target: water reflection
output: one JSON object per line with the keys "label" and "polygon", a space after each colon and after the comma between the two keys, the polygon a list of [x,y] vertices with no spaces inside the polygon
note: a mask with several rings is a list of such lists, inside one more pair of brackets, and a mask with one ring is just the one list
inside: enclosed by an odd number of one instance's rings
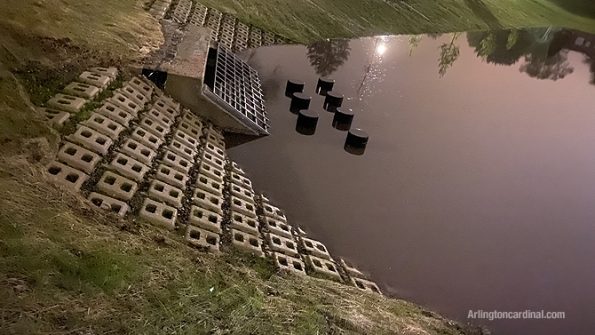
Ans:
{"label": "water reflection", "polygon": [[349,58],[350,52],[349,40],[337,39],[333,40],[325,40],[313,43],[309,45],[307,54],[311,65],[315,70],[317,74],[323,77],[329,76],[334,72]]}

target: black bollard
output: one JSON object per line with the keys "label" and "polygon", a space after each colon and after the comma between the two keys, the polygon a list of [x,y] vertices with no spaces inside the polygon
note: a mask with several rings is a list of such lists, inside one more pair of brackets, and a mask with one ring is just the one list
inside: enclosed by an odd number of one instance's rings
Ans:
{"label": "black bollard", "polygon": [[332,79],[324,78],[319,78],[317,85],[316,92],[320,95],[326,95],[327,93],[328,92],[332,90],[335,83],[336,82]]}
{"label": "black bollard", "polygon": [[296,124],[296,131],[301,134],[306,135],[312,135],[315,133],[319,117],[319,115],[317,112],[310,110],[301,110],[299,112]]}
{"label": "black bollard", "polygon": [[334,92],[330,91],[332,92],[328,92],[325,98],[323,106],[325,110],[332,112],[336,112],[336,108],[341,107],[344,97],[341,93],[337,92]]}
{"label": "black bollard", "polygon": [[293,93],[299,92],[303,92],[304,86],[305,86],[303,82],[291,80],[288,80],[286,86],[285,92],[285,96],[291,98]]}
{"label": "black bollard", "polygon": [[352,154],[357,155],[363,155],[365,151],[368,142],[369,136],[366,132],[358,128],[354,129],[350,129],[347,135],[344,147],[344,150]]}
{"label": "black bollard", "polygon": [[310,105],[311,98],[310,96],[300,92],[297,92],[292,94],[292,99],[290,105],[290,111],[294,113],[296,113],[301,110],[306,110],[308,109]]}
{"label": "black bollard", "polygon": [[354,116],[352,109],[344,108],[336,108],[332,123],[333,128],[338,129],[336,130],[346,131],[350,129]]}

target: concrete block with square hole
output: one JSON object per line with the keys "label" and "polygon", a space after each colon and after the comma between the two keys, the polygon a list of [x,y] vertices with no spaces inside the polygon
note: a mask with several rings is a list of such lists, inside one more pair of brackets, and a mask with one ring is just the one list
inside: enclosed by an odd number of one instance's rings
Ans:
{"label": "concrete block with square hole", "polygon": [[93,113],[90,118],[80,123],[88,127],[97,131],[109,137],[113,140],[116,140],[119,136],[121,132],[125,129],[122,125],[98,113]]}
{"label": "concrete block with square hole", "polygon": [[72,113],[78,113],[84,106],[88,101],[84,99],[79,97],[60,93],[50,99],[46,104],[51,108]]}
{"label": "concrete block with square hole", "polygon": [[216,156],[210,153],[209,151],[205,150],[201,156],[201,163],[206,163],[220,170],[220,171],[224,171],[225,169],[225,163],[224,159],[219,158]]}
{"label": "concrete block with square hole", "polygon": [[48,108],[40,108],[39,111],[45,115],[45,119],[49,122],[52,127],[56,128],[60,128],[70,119],[71,115],[69,112],[62,111]]}
{"label": "concrete block with square hole", "polygon": [[211,252],[219,252],[219,246],[220,238],[218,234],[190,225],[188,225],[186,229],[186,233],[185,238],[188,243],[193,246],[199,248],[204,248]]}
{"label": "concrete block with square hole", "polygon": [[131,138],[136,140],[149,148],[154,151],[157,151],[164,141],[163,139],[146,130],[146,129],[141,126],[136,126],[133,130],[130,136]]}
{"label": "concrete block with square hole", "polygon": [[152,106],[153,109],[155,109],[171,119],[174,120],[179,113],[179,110],[176,109],[167,104],[161,100],[157,100]]}
{"label": "concrete block with square hole", "polygon": [[180,103],[178,102],[173,98],[169,96],[162,92],[161,92],[158,97],[156,101],[156,104],[162,104],[162,103],[177,111],[178,113],[180,110]]}
{"label": "concrete block with square hole", "polygon": [[257,218],[256,211],[254,204],[250,202],[243,199],[232,196],[230,198],[230,207],[232,212],[241,214],[251,218]]}
{"label": "concrete block with square hole", "polygon": [[151,165],[152,161],[156,156],[156,152],[150,149],[150,148],[131,138],[125,140],[125,141],[119,149],[120,152],[125,154],[133,158],[146,165]]}
{"label": "concrete block with square hole", "polygon": [[217,213],[204,208],[198,206],[192,205],[191,208],[190,214],[188,219],[190,224],[201,228],[210,231],[220,234],[222,233],[222,225],[223,217]]}
{"label": "concrete block with square hole", "polygon": [[197,149],[200,144],[200,142],[196,139],[188,135],[184,132],[180,130],[175,130],[173,133],[173,138],[188,146],[192,148]]}
{"label": "concrete block with square hole", "polygon": [[212,194],[219,196],[223,196],[223,185],[222,183],[215,180],[206,176],[203,176],[199,175],[196,181],[195,186],[200,189]]}
{"label": "concrete block with square hole", "polygon": [[263,224],[262,226],[264,230],[280,236],[283,236],[289,238],[293,238],[292,229],[287,223],[277,220],[273,218],[261,217]]}
{"label": "concrete block with square hole", "polygon": [[253,190],[252,186],[252,182],[246,177],[238,174],[234,172],[232,172],[230,176],[231,178],[231,182],[236,185],[238,185],[250,190]]}
{"label": "concrete block with square hole", "polygon": [[230,219],[230,227],[247,233],[255,236],[259,236],[259,223],[256,218],[251,218],[242,214],[235,212],[231,212]]}
{"label": "concrete block with square hole", "polygon": [[152,107],[145,115],[145,116],[150,118],[156,122],[160,123],[162,126],[171,129],[171,128],[174,124],[174,119],[171,119],[167,116],[157,110],[153,108]]}
{"label": "concrete block with square hole", "polygon": [[110,84],[112,80],[109,76],[96,73],[88,71],[84,71],[78,78],[78,81],[91,85],[93,85],[103,90],[104,89]]}
{"label": "concrete block with square hole", "polygon": [[287,219],[285,215],[281,209],[268,203],[264,203],[262,204],[263,212],[264,216],[276,219],[276,220],[284,222],[287,222]]}
{"label": "concrete block with square hole", "polygon": [[277,235],[270,233],[265,234],[270,249],[276,252],[295,257],[299,257],[299,253],[297,247],[297,243],[293,239]]}
{"label": "concrete block with square hole", "polygon": [[138,185],[135,181],[120,175],[111,171],[105,171],[101,178],[97,183],[97,189],[102,193],[120,200],[128,201],[133,197],[138,188]]}
{"label": "concrete block with square hole", "polygon": [[161,202],[146,198],[139,212],[139,217],[147,221],[156,225],[164,227],[171,230],[175,229],[175,224],[177,217],[177,209]]}
{"label": "concrete block with square hole", "polygon": [[155,178],[168,184],[179,188],[183,190],[186,188],[186,184],[189,179],[188,175],[180,172],[164,164],[161,164],[157,167],[157,171],[155,175]]}
{"label": "concrete block with square hole", "polygon": [[83,125],[79,125],[76,131],[72,134],[66,137],[70,141],[76,143],[92,151],[101,155],[105,155],[108,151],[113,142],[109,137],[94,130],[88,127]]}
{"label": "concrete block with square hole", "polygon": [[277,267],[281,270],[287,271],[298,274],[302,275],[306,275],[305,265],[302,260],[297,258],[278,253],[272,253],[272,257]]}
{"label": "concrete block with square hole", "polygon": [[208,177],[214,180],[221,182],[225,181],[224,180],[225,175],[224,170],[219,169],[213,166],[207,162],[201,162],[199,169],[199,175],[207,176]]}
{"label": "concrete block with square hole", "polygon": [[340,265],[347,274],[351,277],[362,278],[366,278],[365,274],[358,269],[354,266],[343,259],[340,259],[339,265]]}
{"label": "concrete block with square hole", "polygon": [[259,238],[246,233],[235,229],[231,229],[232,241],[232,245],[242,251],[252,254],[259,257],[264,257],[264,253],[262,247],[262,240]]}
{"label": "concrete block with square hole", "polygon": [[92,99],[100,93],[101,89],[95,86],[84,83],[76,82],[72,82],[65,87],[63,91],[67,94],[85,99]]}
{"label": "concrete block with square hole", "polygon": [[121,175],[140,183],[143,179],[146,174],[150,169],[148,166],[135,159],[124,154],[119,152],[117,152],[112,160],[107,167],[109,169],[116,172]]}
{"label": "concrete block with square hole", "polygon": [[82,171],[87,174],[91,174],[97,165],[101,161],[101,157],[97,154],[78,145],[69,142],[65,142],[60,149],[57,155],[57,159],[61,162],[69,166]]}
{"label": "concrete block with square hole", "polygon": [[211,135],[215,137],[220,140],[224,140],[224,136],[221,130],[217,129],[212,123],[208,123],[210,124],[206,127],[204,127],[205,132],[206,130],[206,135]]}
{"label": "concrete block with square hole", "polygon": [[56,161],[52,161],[47,167],[47,171],[50,176],[50,179],[57,183],[65,186],[70,188],[75,191],[79,191],[84,182],[90,177],[83,172]]}
{"label": "concrete block with square hole", "polygon": [[104,116],[118,123],[124,127],[128,127],[130,123],[134,118],[134,116],[125,111],[121,108],[117,106],[110,102],[105,102],[102,106],[95,111],[96,113]]}
{"label": "concrete block with square hole", "polygon": [[215,145],[221,149],[225,149],[226,147],[225,143],[223,139],[220,139],[211,134],[207,134],[205,138],[205,143],[211,143]]}
{"label": "concrete block with square hole", "polygon": [[189,147],[181,142],[177,140],[173,139],[170,144],[166,147],[166,150],[170,151],[177,154],[181,156],[185,159],[192,162],[195,158],[197,154],[197,153],[196,149]]}
{"label": "concrete block with square hole", "polygon": [[164,202],[176,208],[180,208],[182,205],[183,191],[176,187],[163,182],[159,180],[153,180],[150,184],[148,191],[148,196],[153,199],[159,201]]}
{"label": "concrete block with square hole", "polygon": [[117,68],[115,67],[94,67],[87,70],[90,72],[109,77],[112,81],[116,79],[119,73]]}
{"label": "concrete block with square hole", "polygon": [[107,100],[109,102],[121,108],[128,113],[132,115],[136,118],[143,108],[142,106],[136,103],[121,93],[117,92],[114,92],[113,96]]}
{"label": "concrete block with square hole", "polygon": [[126,83],[126,85],[129,85],[134,88],[139,92],[149,99],[152,97],[153,91],[153,87],[137,77],[135,77]]}
{"label": "concrete block with square hole", "polygon": [[120,216],[125,216],[129,209],[129,206],[125,202],[96,192],[91,192],[88,197],[88,200],[95,206],[102,209],[114,212]]}
{"label": "concrete block with square hole", "polygon": [[161,162],[185,174],[188,174],[193,165],[193,163],[174,153],[169,151],[166,151]]}
{"label": "concrete block with square hole", "polygon": [[223,198],[220,196],[212,194],[198,188],[194,190],[192,198],[192,203],[196,205],[201,208],[207,209],[216,213],[223,216],[223,212],[222,208],[223,204]]}
{"label": "concrete block with square hole", "polygon": [[331,259],[325,259],[310,255],[306,255],[304,256],[306,263],[310,266],[312,271],[316,273],[323,274],[334,278],[339,281],[342,281],[341,277],[335,264]]}
{"label": "concrete block with square hole", "polygon": [[361,290],[382,295],[381,291],[376,283],[373,282],[365,279],[352,277],[350,280],[352,284],[353,285]]}
{"label": "concrete block with square hole", "polygon": [[143,107],[151,100],[145,96],[134,88],[133,86],[129,85],[125,85],[121,88],[114,91],[122,94],[140,106]]}
{"label": "concrete block with square hole", "polygon": [[209,153],[218,158],[221,160],[225,160],[225,151],[222,149],[209,142],[208,141],[205,145],[205,150]]}
{"label": "concrete block with square hole", "polygon": [[204,125],[204,121],[199,117],[192,113],[188,111],[182,114],[181,119],[181,124],[183,122],[189,125],[188,126],[188,127],[192,127],[198,129],[202,132]]}
{"label": "concrete block with square hole", "polygon": [[182,131],[192,138],[196,139],[198,140],[202,135],[202,130],[193,126],[189,123],[185,121],[181,121],[178,126],[178,130]]}
{"label": "concrete block with square hole", "polygon": [[254,192],[248,189],[238,185],[232,184],[230,184],[230,194],[236,197],[241,198],[247,201],[254,201]]}
{"label": "concrete block with square hole", "polygon": [[161,139],[165,139],[165,137],[169,131],[169,127],[164,126],[160,123],[155,121],[152,118],[144,116],[140,121],[139,124],[141,127],[155,135]]}
{"label": "concrete block with square hole", "polygon": [[321,242],[305,237],[301,237],[301,241],[302,245],[306,251],[309,255],[313,255],[318,257],[327,259],[331,259],[331,257],[326,247]]}
{"label": "concrete block with square hole", "polygon": [[232,168],[232,172],[234,172],[242,176],[246,176],[246,174],[244,170],[242,169],[238,163],[232,161],[231,164]]}

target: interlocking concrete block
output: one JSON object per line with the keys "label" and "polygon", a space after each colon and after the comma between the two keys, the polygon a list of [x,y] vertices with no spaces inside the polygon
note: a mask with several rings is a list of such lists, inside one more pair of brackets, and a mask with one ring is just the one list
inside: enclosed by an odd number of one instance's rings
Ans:
{"label": "interlocking concrete block", "polygon": [[278,207],[265,203],[263,203],[263,212],[266,217],[274,218],[278,220],[283,222],[287,222],[287,219],[285,215],[282,210],[281,211]]}
{"label": "interlocking concrete block", "polygon": [[85,71],[79,76],[78,80],[81,82],[96,86],[97,87],[101,89],[104,89],[111,83],[112,79],[108,76],[95,73],[87,71]]}
{"label": "interlocking concrete block", "polygon": [[224,136],[222,131],[214,126],[211,122],[207,125],[209,126],[203,127],[203,131],[206,132],[206,135],[211,135],[220,140],[224,140]]}
{"label": "interlocking concrete block", "polygon": [[152,108],[147,112],[146,117],[148,117],[152,119],[157,122],[161,123],[164,127],[171,128],[174,124],[174,120],[169,117],[156,109]]}
{"label": "interlocking concrete block", "polygon": [[188,0],[180,0],[174,9],[172,16],[173,20],[178,23],[183,24],[188,20],[192,6],[192,2]]}
{"label": "interlocking concrete block", "polygon": [[264,253],[262,249],[262,240],[259,238],[246,233],[235,229],[231,229],[232,239],[232,245],[242,251],[247,252],[256,256],[260,257],[264,257]]}
{"label": "interlocking concrete block", "polygon": [[97,154],[78,145],[69,142],[65,142],[60,149],[57,155],[57,159],[61,162],[69,166],[82,171],[89,175],[92,172],[100,161],[101,157]]}
{"label": "interlocking concrete block", "polygon": [[306,260],[306,261],[311,267],[314,272],[326,275],[335,278],[336,280],[341,281],[341,277],[336,266],[333,261],[329,259],[325,259],[310,255],[303,256]]}
{"label": "interlocking concrete block", "polygon": [[302,240],[302,244],[304,248],[308,254],[316,256],[320,258],[331,259],[331,257],[326,247],[320,242],[309,238],[303,237],[300,239]]}
{"label": "interlocking concrete block", "polygon": [[222,216],[217,213],[211,211],[207,209],[192,205],[191,208],[191,212],[189,218],[189,223],[194,226],[210,231],[220,234],[222,233],[222,223],[223,219]]}
{"label": "interlocking concrete block", "polygon": [[108,169],[115,171],[121,175],[131,179],[138,182],[142,182],[143,179],[147,172],[150,170],[149,167],[135,159],[124,154],[118,152],[108,166]]}
{"label": "interlocking concrete block", "polygon": [[211,143],[222,149],[226,149],[226,145],[223,139],[218,138],[212,134],[207,134],[205,139],[206,143]]}
{"label": "interlocking concrete block", "polygon": [[76,143],[92,151],[101,155],[105,155],[108,151],[113,142],[109,137],[98,132],[88,127],[80,124],[74,134],[68,136],[67,139],[72,142]]}
{"label": "interlocking concrete block", "polygon": [[156,179],[164,182],[168,184],[179,188],[183,190],[186,188],[186,184],[189,179],[188,175],[182,173],[164,164],[160,164],[157,168]]}
{"label": "interlocking concrete block", "polygon": [[200,189],[215,195],[219,196],[223,196],[223,184],[206,176],[202,176],[200,174],[198,178],[195,185]]}
{"label": "interlocking concrete block", "polygon": [[225,157],[226,155],[224,150],[220,148],[209,142],[208,141],[205,145],[205,150],[209,153],[218,158],[222,160],[225,160]]}
{"label": "interlocking concrete block", "polygon": [[112,81],[116,79],[118,75],[118,69],[115,67],[94,67],[89,69],[89,72],[95,73],[100,75],[109,77]]}
{"label": "interlocking concrete block", "polygon": [[238,185],[232,184],[230,184],[230,193],[234,196],[252,202],[254,201],[254,192],[248,189]]}
{"label": "interlocking concrete block", "polygon": [[141,93],[147,98],[150,99],[152,95],[154,88],[150,85],[146,83],[138,77],[134,77],[129,81],[126,84],[131,86]]}
{"label": "interlocking concrete block", "polygon": [[128,113],[119,107],[109,102],[105,102],[102,106],[95,111],[97,113],[105,116],[118,123],[124,127],[128,127],[130,123],[134,118],[134,116]]}
{"label": "interlocking concrete block", "polygon": [[244,170],[242,169],[238,163],[232,161],[231,164],[233,173],[234,172],[242,176],[246,176],[246,174]]}
{"label": "interlocking concrete block", "polygon": [[193,165],[192,163],[178,155],[172,152],[166,151],[162,161],[165,164],[185,174],[188,174]]}
{"label": "interlocking concrete block", "polygon": [[350,280],[352,284],[361,290],[382,295],[382,294],[377,284],[371,281],[365,279],[359,278],[354,278],[354,277],[350,279]]}
{"label": "interlocking concrete block", "polygon": [[129,209],[129,206],[124,202],[102,194],[94,192],[89,194],[88,199],[92,204],[99,208],[114,212],[120,216],[125,216]]}
{"label": "interlocking concrete block", "polygon": [[199,141],[196,139],[188,135],[184,132],[180,130],[176,130],[173,134],[173,138],[192,148],[197,148],[199,145]]}
{"label": "interlocking concrete block", "polygon": [[53,127],[58,128],[62,127],[70,118],[71,114],[68,112],[53,109],[45,108],[39,108],[40,112],[44,113],[46,119]]}
{"label": "interlocking concrete block", "polygon": [[192,127],[202,130],[204,126],[204,121],[199,117],[193,114],[189,111],[187,111],[183,113],[181,118],[181,122],[185,122],[187,123]]}
{"label": "interlocking concrete block", "polygon": [[127,97],[140,106],[143,107],[151,100],[137,90],[131,85],[126,85],[121,88],[122,89],[118,89],[115,91],[123,94],[123,95]]}
{"label": "interlocking concrete block", "polygon": [[149,198],[146,198],[143,203],[143,205],[139,213],[140,218],[141,218],[152,223],[166,228],[171,230],[175,229],[175,224],[177,216],[177,209],[160,202],[153,200]]}
{"label": "interlocking concrete block", "polygon": [[340,263],[341,266],[350,277],[361,278],[365,278],[366,276],[358,269],[354,266],[343,259],[342,260],[341,258]]}
{"label": "interlocking concrete block", "polygon": [[90,118],[80,123],[109,137],[113,140],[116,140],[124,129],[124,127],[118,123],[98,113],[93,113]]}
{"label": "interlocking concrete block", "polygon": [[209,164],[213,167],[221,171],[225,171],[225,161],[222,159],[210,153],[209,151],[205,150],[202,155],[201,158],[201,163],[204,164]]}
{"label": "interlocking concrete block", "polygon": [[235,184],[241,186],[250,190],[253,190],[252,186],[252,182],[246,177],[238,174],[232,171],[231,176],[231,182]]}
{"label": "interlocking concrete block", "polygon": [[211,252],[219,253],[219,246],[220,238],[218,234],[199,228],[195,227],[191,225],[188,225],[186,231],[185,240],[191,245],[198,248],[204,248]]}
{"label": "interlocking concrete block", "polygon": [[259,236],[259,222],[255,218],[251,218],[246,216],[239,213],[235,213],[231,212],[231,220],[230,227],[247,233],[255,236]]}
{"label": "interlocking concrete block", "polygon": [[257,218],[257,217],[254,204],[245,200],[231,196],[231,199],[230,204],[232,212],[242,214],[250,218]]}
{"label": "interlocking concrete block", "polygon": [[97,184],[97,189],[101,191],[102,193],[120,200],[128,201],[133,197],[138,188],[138,184],[134,181],[111,171],[105,171],[100,179]]}
{"label": "interlocking concrete block", "polygon": [[279,269],[302,275],[306,275],[305,265],[300,259],[278,253],[273,253],[272,256],[274,261],[276,265]]}
{"label": "interlocking concrete block", "polygon": [[113,96],[107,100],[137,118],[139,112],[143,110],[142,106],[136,103],[126,96],[119,92],[114,92]]}
{"label": "interlocking concrete block", "polygon": [[150,166],[152,161],[156,156],[156,152],[152,150],[148,147],[133,139],[129,137],[122,145],[119,150],[121,152],[141,162],[142,163]]}
{"label": "interlocking concrete block", "polygon": [[90,177],[83,172],[56,161],[52,161],[47,167],[47,171],[50,175],[50,179],[60,184],[71,188],[76,191],[79,191],[84,182]]}
{"label": "interlocking concrete block", "polygon": [[197,139],[199,139],[202,134],[202,130],[201,129],[194,126],[190,123],[186,121],[182,120],[179,124],[178,126],[178,130],[181,130],[192,138]]}
{"label": "interlocking concrete block", "polygon": [[266,236],[270,249],[276,252],[295,257],[299,257],[299,253],[297,249],[297,244],[293,239],[269,233]]}
{"label": "interlocking concrete block", "polygon": [[176,208],[180,208],[182,204],[183,192],[178,188],[167,184],[159,180],[153,180],[149,187],[148,193],[149,197],[155,200],[161,201],[166,203]]}
{"label": "interlocking concrete block", "polygon": [[223,201],[222,197],[209,193],[203,190],[196,188],[193,193],[192,203],[196,205],[201,208],[209,210],[223,216],[223,211],[222,209]]}
{"label": "interlocking concrete block", "polygon": [[165,109],[168,107],[176,111],[174,115],[174,117],[178,115],[180,110],[180,103],[179,103],[172,98],[164,94],[161,94],[156,101],[154,105],[155,108],[161,109]]}
{"label": "interlocking concrete block", "polygon": [[293,237],[291,227],[287,223],[277,220],[273,218],[263,218],[263,228],[267,231],[277,235],[286,237],[291,238]]}
{"label": "interlocking concrete block", "polygon": [[143,126],[137,126],[132,132],[131,137],[139,142],[144,145],[155,151],[159,150],[158,149],[164,141],[163,139],[146,130]]}
{"label": "interlocking concrete block", "polygon": [[224,174],[223,170],[216,168],[209,164],[205,163],[204,163],[200,165],[199,171],[199,175],[203,175],[220,182],[223,182],[224,178]]}
{"label": "interlocking concrete block", "polygon": [[164,126],[160,123],[153,120],[153,119],[149,117],[145,117],[140,120],[140,123],[139,123],[141,127],[157,136],[161,139],[165,139],[165,135],[169,132],[169,128]]}
{"label": "interlocking concrete block", "polygon": [[84,99],[79,97],[59,93],[49,100],[47,104],[50,108],[53,108],[58,110],[65,111],[71,113],[76,113],[80,111],[87,102],[88,101]]}
{"label": "interlocking concrete block", "polygon": [[67,94],[78,97],[86,99],[92,99],[102,91],[98,87],[91,85],[77,82],[73,82],[65,87],[63,91]]}
{"label": "interlocking concrete block", "polygon": [[171,151],[181,156],[185,159],[192,162],[197,154],[196,150],[190,147],[189,147],[178,140],[174,139],[173,139],[171,143],[167,146],[167,150]]}

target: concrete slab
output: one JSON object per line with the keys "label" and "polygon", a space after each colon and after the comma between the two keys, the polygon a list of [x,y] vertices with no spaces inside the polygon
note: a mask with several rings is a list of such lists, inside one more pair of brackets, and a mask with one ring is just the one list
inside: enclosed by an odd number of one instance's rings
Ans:
{"label": "concrete slab", "polygon": [[157,168],[157,171],[155,177],[159,180],[168,184],[179,188],[182,190],[186,188],[186,184],[189,179],[188,175],[182,173],[164,164],[160,164]]}
{"label": "concrete slab", "polygon": [[323,274],[332,277],[338,281],[342,281],[341,277],[336,266],[333,261],[329,259],[325,259],[310,255],[303,256],[311,268],[315,273]]}
{"label": "concrete slab", "polygon": [[148,166],[142,163],[137,160],[122,153],[118,152],[113,159],[109,164],[107,168],[116,172],[121,175],[131,179],[137,182],[141,182],[146,174],[150,170]]}
{"label": "concrete slab", "polygon": [[301,237],[301,242],[304,248],[308,254],[313,255],[317,257],[331,260],[331,257],[326,247],[321,242],[305,237]]}
{"label": "concrete slab", "polygon": [[78,113],[84,106],[88,101],[84,99],[79,97],[58,93],[46,103],[51,108],[72,113]]}
{"label": "concrete slab", "polygon": [[152,118],[144,116],[140,121],[139,124],[141,127],[155,135],[161,139],[164,140],[166,135],[168,134],[170,129],[169,128],[164,126],[160,123],[155,121]]}
{"label": "concrete slab", "polygon": [[201,208],[206,209],[213,212],[219,214],[217,215],[223,216],[223,212],[222,208],[223,202],[223,198],[217,195],[212,194],[198,188],[194,190],[192,198],[192,203],[197,206]]}
{"label": "concrete slab", "polygon": [[95,73],[88,71],[84,71],[78,78],[79,81],[88,84],[95,86],[103,90],[104,89],[111,83],[112,79],[108,76]]}
{"label": "concrete slab", "polygon": [[223,233],[222,232],[222,225],[223,217],[217,213],[211,211],[207,209],[192,205],[190,214],[189,219],[189,223],[194,226],[219,234]]}
{"label": "concrete slab", "polygon": [[257,217],[254,204],[246,201],[246,200],[232,196],[231,196],[230,200],[230,204],[231,210],[234,213],[239,213],[248,217],[256,219]]}
{"label": "concrete slab", "polygon": [[177,208],[181,208],[183,195],[183,191],[176,187],[167,184],[159,180],[153,180],[149,186],[148,195],[152,199],[166,203],[171,206]]}
{"label": "concrete slab", "polygon": [[199,248],[204,248],[211,252],[219,253],[219,248],[220,238],[218,234],[211,232],[205,230],[188,224],[187,228],[185,238],[188,243],[193,246]]}
{"label": "concrete slab", "polygon": [[88,199],[93,205],[99,208],[106,210],[111,211],[123,217],[125,216],[129,209],[129,205],[124,202],[116,199],[96,192],[89,193]]}
{"label": "concrete slab", "polygon": [[272,257],[277,267],[282,270],[301,275],[306,275],[306,269],[305,265],[302,260],[297,258],[277,253],[272,253]]}
{"label": "concrete slab", "polygon": [[193,162],[197,154],[196,150],[187,146],[178,140],[174,139],[173,139],[171,143],[167,146],[167,150],[171,151],[181,156],[185,159],[191,162]]}
{"label": "concrete slab", "polygon": [[264,230],[280,236],[283,236],[289,238],[293,238],[292,229],[287,223],[279,221],[273,218],[268,218],[262,217],[263,226]]}
{"label": "concrete slab", "polygon": [[46,119],[50,124],[52,126],[55,128],[61,128],[70,118],[71,114],[68,112],[53,109],[45,108],[39,108],[40,112],[44,113]]}
{"label": "concrete slab", "polygon": [[381,291],[376,283],[373,282],[365,279],[359,278],[351,278],[350,280],[352,284],[361,290],[382,295]]}
{"label": "concrete slab", "polygon": [[175,130],[173,133],[173,138],[188,146],[192,148],[198,148],[199,144],[200,144],[198,140],[188,135],[184,132],[180,130]]}
{"label": "concrete slab", "polygon": [[297,243],[291,238],[289,238],[282,236],[277,235],[270,233],[265,234],[270,249],[278,253],[280,253],[294,257],[299,257],[299,253],[297,247]]}
{"label": "concrete slab", "polygon": [[219,196],[223,196],[223,184],[206,176],[203,176],[199,175],[195,184],[196,187],[209,193]]}
{"label": "concrete slab", "polygon": [[121,93],[119,92],[114,92],[113,96],[107,100],[113,104],[121,108],[128,113],[134,116],[135,118],[138,117],[139,112],[142,111],[143,107]]}
{"label": "concrete slab", "polygon": [[251,218],[247,216],[243,215],[239,213],[231,212],[231,218],[230,227],[234,229],[239,230],[254,236],[259,236],[259,222],[255,218]]}
{"label": "concrete slab", "polygon": [[103,115],[125,127],[128,127],[130,123],[134,118],[134,116],[125,111],[119,107],[109,102],[105,102],[102,106],[95,111],[97,114]]}
{"label": "concrete slab", "polygon": [[259,238],[246,233],[235,229],[231,229],[232,241],[232,245],[240,250],[254,255],[260,257],[264,257],[264,253],[262,249],[262,239]]}
{"label": "concrete slab", "polygon": [[107,117],[102,115],[98,113],[94,113],[89,117],[90,118],[80,123],[86,126],[97,131],[102,134],[107,136],[113,140],[118,139],[119,135],[125,128],[117,122],[113,121]]}
{"label": "concrete slab", "polygon": [[177,209],[157,201],[153,200],[149,198],[146,198],[143,203],[143,205],[139,213],[140,218],[145,220],[156,225],[164,227],[171,230],[175,229],[175,224],[177,217]]}
{"label": "concrete slab", "polygon": [[105,171],[101,178],[97,183],[97,189],[102,193],[120,200],[126,201],[131,200],[138,188],[138,184],[134,181],[111,171]]}
{"label": "concrete slab", "polygon": [[159,147],[163,144],[164,140],[161,138],[148,131],[142,126],[138,126],[131,132],[131,137],[152,150],[157,151]]}
{"label": "concrete slab", "polygon": [[74,134],[67,136],[67,139],[72,142],[76,143],[92,151],[101,155],[105,155],[108,151],[113,142],[109,137],[98,132],[84,125],[80,125],[77,129]]}
{"label": "concrete slab", "polygon": [[61,185],[63,185],[75,191],[79,191],[82,185],[89,177],[88,175],[81,171],[77,170],[57,161],[52,161],[47,167],[47,171],[49,175],[51,180]]}
{"label": "concrete slab", "polygon": [[170,151],[166,151],[162,161],[165,164],[185,174],[188,174],[193,165],[192,163],[178,155]]}
{"label": "concrete slab", "polygon": [[63,91],[67,94],[78,97],[86,99],[92,99],[96,97],[101,91],[98,87],[84,83],[73,82],[65,87]]}
{"label": "concrete slab", "polygon": [[78,145],[69,142],[65,142],[60,149],[57,155],[57,159],[61,162],[71,167],[82,171],[87,174],[90,174],[101,160],[101,156],[93,152]]}
{"label": "concrete slab", "polygon": [[109,77],[112,81],[116,79],[119,73],[117,68],[115,67],[94,67],[89,69],[89,72],[95,73],[100,75]]}
{"label": "concrete slab", "polygon": [[208,177],[219,182],[223,183],[224,179],[224,172],[222,172],[222,170],[216,168],[205,162],[205,163],[200,164],[199,173],[199,175],[207,176]]}
{"label": "concrete slab", "polygon": [[116,92],[118,92],[122,94],[127,97],[140,106],[143,107],[151,100],[145,96],[137,90],[131,85],[126,85],[121,88],[116,90]]}
{"label": "concrete slab", "polygon": [[154,88],[150,85],[146,83],[142,80],[137,77],[135,77],[126,83],[126,85],[129,85],[134,88],[139,92],[143,94],[146,98],[151,99]]}
{"label": "concrete slab", "polygon": [[133,139],[129,137],[122,145],[119,149],[120,152],[125,154],[133,158],[146,165],[150,166],[153,160],[156,156],[156,152],[152,150],[148,147]]}

